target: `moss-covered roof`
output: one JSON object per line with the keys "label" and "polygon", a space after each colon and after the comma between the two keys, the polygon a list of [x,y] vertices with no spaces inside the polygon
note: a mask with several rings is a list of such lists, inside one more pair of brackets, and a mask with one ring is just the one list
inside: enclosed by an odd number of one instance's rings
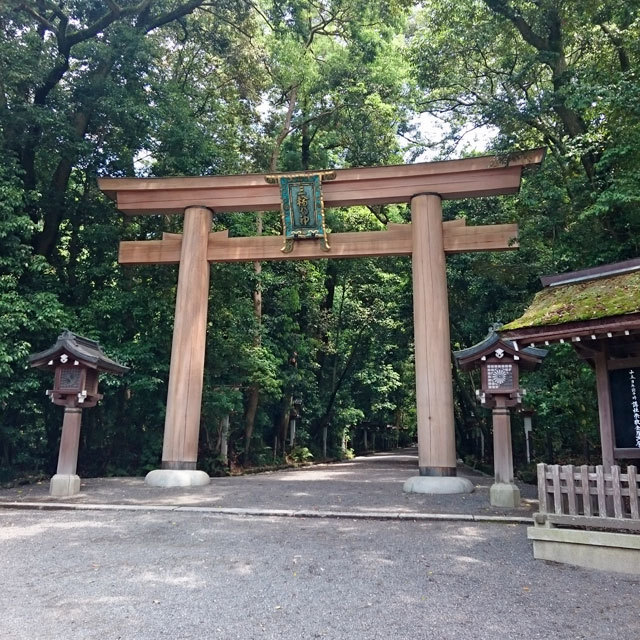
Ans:
{"label": "moss-covered roof", "polygon": [[632,272],[571,284],[548,287],[537,293],[532,303],[521,317],[503,326],[501,332],[531,327],[537,327],[598,319],[640,312],[640,270]]}

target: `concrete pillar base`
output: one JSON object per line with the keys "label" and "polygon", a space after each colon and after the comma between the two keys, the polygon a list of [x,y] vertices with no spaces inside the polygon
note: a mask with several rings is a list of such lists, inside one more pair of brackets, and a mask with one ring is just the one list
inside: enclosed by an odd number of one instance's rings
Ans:
{"label": "concrete pillar base", "polygon": [[186,487],[203,486],[209,484],[211,478],[204,471],[196,470],[185,470],[159,469],[150,471],[145,478],[145,483],[150,486],[166,488],[177,487]]}
{"label": "concrete pillar base", "polygon": [[437,494],[453,494],[470,493],[474,491],[474,485],[469,479],[457,476],[415,476],[410,478],[404,483],[403,490],[408,493]]}
{"label": "concrete pillar base", "polygon": [[80,477],[75,474],[56,474],[51,478],[49,495],[56,497],[68,497],[78,494],[80,490]]}
{"label": "concrete pillar base", "polygon": [[520,493],[519,489],[515,484],[509,483],[494,483],[490,488],[490,504],[493,506],[508,508],[518,508],[520,505]]}

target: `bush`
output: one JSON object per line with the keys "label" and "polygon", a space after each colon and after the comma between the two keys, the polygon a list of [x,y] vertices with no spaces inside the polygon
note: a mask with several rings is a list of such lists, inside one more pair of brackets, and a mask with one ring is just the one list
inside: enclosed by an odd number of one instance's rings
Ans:
{"label": "bush", "polygon": [[206,472],[210,477],[217,477],[228,476],[230,473],[229,468],[219,456],[202,456],[198,462],[198,468]]}
{"label": "bush", "polygon": [[518,469],[516,474],[518,478],[524,483],[533,485],[537,484],[537,470],[536,463],[530,463],[525,465]]}
{"label": "bush", "polygon": [[297,446],[291,451],[287,457],[291,461],[297,463],[301,463],[311,461],[314,457],[311,451],[306,447],[301,447]]}

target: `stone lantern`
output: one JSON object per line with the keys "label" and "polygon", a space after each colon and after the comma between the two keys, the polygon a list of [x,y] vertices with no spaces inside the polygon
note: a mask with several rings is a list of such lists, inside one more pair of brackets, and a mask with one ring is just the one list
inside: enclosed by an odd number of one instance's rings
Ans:
{"label": "stone lantern", "polygon": [[80,479],[76,472],[82,408],[95,406],[103,396],[98,391],[98,378],[100,371],[121,375],[130,369],[106,357],[98,342],[76,335],[66,329],[57,339],[56,343],[47,350],[29,356],[30,366],[53,372],[54,378],[53,389],[45,391],[54,404],[65,407],[57,470],[50,483],[50,494],[58,497],[75,495],[79,492]]}
{"label": "stone lantern", "polygon": [[490,490],[490,503],[495,506],[514,508],[520,505],[520,492],[514,481],[512,446],[510,423],[510,408],[520,406],[525,390],[519,387],[519,371],[524,370],[533,370],[539,365],[547,354],[546,350],[530,347],[519,350],[516,343],[502,338],[496,332],[496,327],[492,327],[488,336],[481,342],[467,349],[453,352],[458,367],[465,371],[479,368],[481,375],[481,387],[476,393],[482,406],[492,409],[495,481]]}

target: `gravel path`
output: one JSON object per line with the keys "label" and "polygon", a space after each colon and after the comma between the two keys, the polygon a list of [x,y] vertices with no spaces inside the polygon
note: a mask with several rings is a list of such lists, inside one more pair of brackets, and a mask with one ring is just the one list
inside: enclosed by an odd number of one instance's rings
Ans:
{"label": "gravel path", "polygon": [[0,637],[4,640],[155,640],[159,638],[282,639],[322,638],[339,640],[412,639],[456,640],[513,639],[566,639],[615,640],[638,637],[640,579],[534,561],[524,525],[505,525],[231,517],[197,513],[36,511],[4,510],[0,512]]}
{"label": "gravel path", "polygon": [[493,479],[477,474],[466,468],[460,468],[459,473],[471,479],[477,489],[472,494],[437,496],[406,494],[401,490],[404,481],[417,473],[417,452],[414,448],[396,452],[359,457],[351,461],[334,464],[318,465],[305,468],[233,477],[213,478],[207,487],[183,489],[164,489],[146,486],[142,478],[107,478],[83,479],[80,494],[72,498],[55,499],[48,496],[48,482],[0,491],[0,502],[22,501],[109,504],[197,506],[232,508],[301,509],[305,510],[404,513],[435,513],[489,515],[530,516],[536,505],[536,488],[530,485],[521,485],[522,504],[520,509],[500,509],[489,505],[489,487]]}

